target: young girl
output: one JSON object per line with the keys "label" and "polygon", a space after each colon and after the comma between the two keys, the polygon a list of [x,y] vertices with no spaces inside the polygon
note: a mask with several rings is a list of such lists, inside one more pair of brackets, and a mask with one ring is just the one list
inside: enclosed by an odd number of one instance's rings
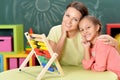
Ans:
{"label": "young girl", "polygon": [[99,71],[107,71],[105,70],[111,71],[117,74],[119,79],[120,80],[120,56],[118,52],[115,48],[115,47],[112,46],[108,44],[104,44],[104,42],[102,41],[99,40],[101,39],[97,39],[100,35],[102,25],[101,24],[99,20],[92,16],[88,15],[89,16],[86,16],[80,21],[79,26],[80,32],[83,38],[83,41],[82,42],[84,47],[85,55],[84,53],[84,58],[82,62],[84,68],[88,70]]}

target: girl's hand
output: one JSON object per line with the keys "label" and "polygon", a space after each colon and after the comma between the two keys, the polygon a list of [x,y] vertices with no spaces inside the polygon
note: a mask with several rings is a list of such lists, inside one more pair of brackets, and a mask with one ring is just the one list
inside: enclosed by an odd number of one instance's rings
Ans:
{"label": "girl's hand", "polygon": [[83,36],[82,40],[82,44],[84,48],[89,50],[91,43],[90,45],[90,41],[89,43]]}
{"label": "girl's hand", "polygon": [[90,60],[90,51],[89,53],[90,49],[90,44],[91,46],[90,42],[87,41],[86,38],[82,37],[82,44],[84,48],[84,59],[86,60]]}

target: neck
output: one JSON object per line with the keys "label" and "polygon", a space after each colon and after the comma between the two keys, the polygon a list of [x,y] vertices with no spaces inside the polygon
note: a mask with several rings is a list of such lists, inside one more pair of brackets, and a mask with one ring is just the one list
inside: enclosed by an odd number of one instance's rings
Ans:
{"label": "neck", "polygon": [[96,41],[98,36],[100,36],[100,34],[97,34],[91,42],[92,45],[94,45]]}
{"label": "neck", "polygon": [[73,31],[68,31],[67,35],[69,39],[70,38],[77,36],[76,35],[79,31],[80,30],[75,30]]}

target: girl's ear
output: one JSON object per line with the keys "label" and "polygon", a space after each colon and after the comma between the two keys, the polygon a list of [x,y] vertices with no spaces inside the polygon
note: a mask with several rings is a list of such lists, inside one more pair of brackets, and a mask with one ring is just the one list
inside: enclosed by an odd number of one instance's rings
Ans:
{"label": "girl's ear", "polygon": [[100,25],[97,24],[96,27],[96,31],[99,32],[100,30]]}

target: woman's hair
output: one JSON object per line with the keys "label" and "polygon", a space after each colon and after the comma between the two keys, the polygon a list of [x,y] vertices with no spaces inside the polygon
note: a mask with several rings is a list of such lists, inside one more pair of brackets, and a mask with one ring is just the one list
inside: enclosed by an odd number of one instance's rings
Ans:
{"label": "woman's hair", "polygon": [[89,14],[88,11],[87,7],[82,3],[77,1],[75,1],[71,3],[65,8],[68,9],[70,7],[72,7],[76,9],[82,14],[82,18],[87,15]]}
{"label": "woman's hair", "polygon": [[95,26],[98,25],[100,26],[98,31],[100,34],[102,26],[102,25],[99,19],[98,20],[95,16],[89,15],[85,16],[83,19],[85,18],[92,22]]}

